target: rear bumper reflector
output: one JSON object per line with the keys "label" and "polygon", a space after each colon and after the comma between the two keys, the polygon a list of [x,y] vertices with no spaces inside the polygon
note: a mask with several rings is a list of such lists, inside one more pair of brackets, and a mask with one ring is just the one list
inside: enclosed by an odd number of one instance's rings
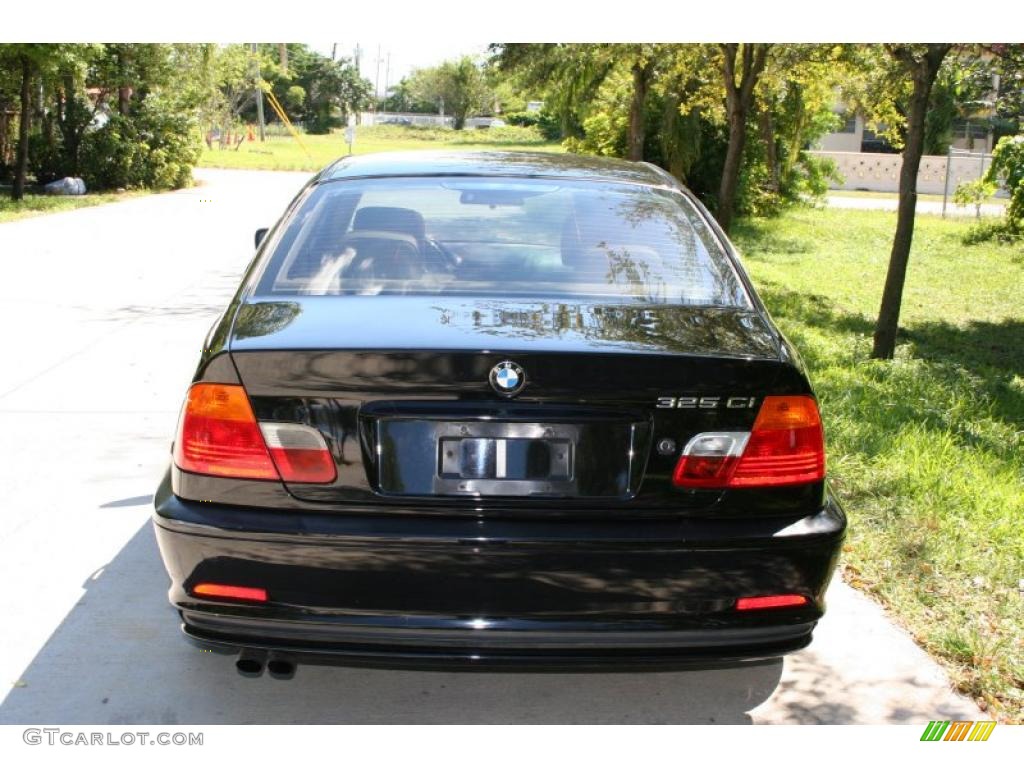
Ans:
{"label": "rear bumper reflector", "polygon": [[247,587],[212,583],[198,583],[190,590],[193,595],[204,597],[215,597],[260,602],[268,601],[267,591],[262,588]]}
{"label": "rear bumper reflector", "polygon": [[739,598],[736,603],[736,610],[740,611],[802,606],[809,603],[807,596],[795,594],[783,594],[779,595],[773,595]]}

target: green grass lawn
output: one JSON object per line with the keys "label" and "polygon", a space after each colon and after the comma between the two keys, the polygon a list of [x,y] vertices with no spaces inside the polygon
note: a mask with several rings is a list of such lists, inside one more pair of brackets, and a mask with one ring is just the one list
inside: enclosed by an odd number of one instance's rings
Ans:
{"label": "green grass lawn", "polygon": [[[464,150],[563,151],[560,142],[545,141],[535,129],[510,126],[483,130],[469,129],[461,131],[445,128],[393,126],[357,127],[354,154],[403,150],[446,149]],[[309,155],[292,136],[269,136],[265,142],[245,142],[237,149],[209,149],[204,146],[199,165],[205,167],[275,170],[316,171],[340,157],[349,154],[343,131],[327,135],[301,135]]]}
{"label": "green grass lawn", "polygon": [[895,362],[870,361],[873,320],[881,295],[896,214],[874,211],[799,209],[776,219],[739,222],[735,238],[762,296],[779,325],[804,355],[821,401],[827,432],[830,477],[849,514],[851,526],[843,561],[846,581],[880,599],[928,651],[947,663],[960,690],[975,697],[993,714],[1010,721],[1024,720],[1024,466],[1024,248],[1019,244],[962,244],[970,223],[929,217],[918,218],[903,305],[900,342]]}
{"label": "green grass lawn", "polygon": [[93,206],[122,200],[144,193],[140,192],[110,193],[92,193],[82,196],[57,196],[33,194],[27,194],[20,202],[11,201],[9,189],[2,189],[0,193],[0,223],[36,215]]}

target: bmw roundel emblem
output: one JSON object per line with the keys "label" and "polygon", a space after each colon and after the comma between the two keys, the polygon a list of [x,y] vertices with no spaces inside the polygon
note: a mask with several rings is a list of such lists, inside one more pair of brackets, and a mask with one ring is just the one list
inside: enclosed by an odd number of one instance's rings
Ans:
{"label": "bmw roundel emblem", "polygon": [[497,364],[491,369],[489,377],[490,384],[498,394],[509,397],[516,395],[523,389],[526,383],[526,374],[522,367],[511,361],[504,361]]}

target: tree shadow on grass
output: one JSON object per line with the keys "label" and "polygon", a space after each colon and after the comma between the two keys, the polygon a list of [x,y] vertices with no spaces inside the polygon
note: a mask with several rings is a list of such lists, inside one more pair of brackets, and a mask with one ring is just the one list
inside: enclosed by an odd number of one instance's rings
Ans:
{"label": "tree shadow on grass", "polygon": [[[1024,390],[1013,378],[1024,376],[1024,320],[1010,319],[1001,322],[973,321],[961,326],[942,321],[916,322],[900,329],[897,341],[902,347],[910,343],[912,356],[929,364],[925,374],[945,392],[969,387],[969,393],[977,405],[977,416],[986,413],[1018,430],[1024,421]],[[875,322],[864,315],[837,310],[827,296],[795,292],[774,283],[764,283],[758,291],[773,316],[797,345],[812,373],[834,365],[850,365],[850,360],[838,360],[834,349],[809,342],[805,334],[807,328],[841,336],[861,336],[865,342],[863,358],[852,362],[866,364]],[[856,400],[886,405],[878,415],[879,427],[887,433],[909,422],[950,431],[969,444],[993,442],[965,432],[954,416],[936,409],[938,403],[913,401],[909,396],[896,404],[885,390],[891,386],[883,376],[850,377],[846,392]],[[986,445],[998,453],[1005,453],[1006,445]]]}
{"label": "tree shadow on grass", "polygon": [[1018,383],[1014,384],[1014,377],[1024,377],[1024,320],[1011,319],[999,323],[972,321],[966,327],[953,325],[943,322],[919,323],[906,330],[902,336],[913,343],[917,356],[930,361],[958,365],[977,377],[977,388],[992,402],[992,415],[1013,425],[1019,430],[1024,423],[1024,388]]}
{"label": "tree shadow on grass", "polygon": [[774,282],[762,282],[758,289],[758,293],[775,320],[783,320],[783,325],[793,322],[805,324],[816,328],[842,333],[869,334],[873,333],[874,325],[872,321],[862,315],[838,311],[834,308],[832,300],[824,295],[802,293],[787,289]]}

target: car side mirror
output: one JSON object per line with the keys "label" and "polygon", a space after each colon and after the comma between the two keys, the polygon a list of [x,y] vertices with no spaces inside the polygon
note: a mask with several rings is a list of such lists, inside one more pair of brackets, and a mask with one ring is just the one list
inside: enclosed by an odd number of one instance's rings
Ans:
{"label": "car side mirror", "polygon": [[260,245],[269,231],[269,228],[260,228],[255,231],[254,239],[256,248],[259,248]]}

